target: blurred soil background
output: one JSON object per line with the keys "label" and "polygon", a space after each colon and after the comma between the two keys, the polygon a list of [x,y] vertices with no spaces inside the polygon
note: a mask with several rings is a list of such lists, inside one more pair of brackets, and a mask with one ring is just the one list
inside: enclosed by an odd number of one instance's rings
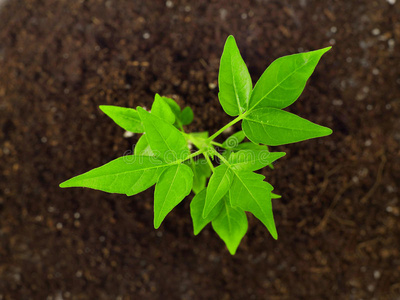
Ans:
{"label": "blurred soil background", "polygon": [[[13,0],[2,4],[0,12],[0,299],[280,299],[400,299],[400,2],[395,0],[328,1],[308,0],[291,1],[253,0],[218,1],[60,0]],[[59,189],[60,182],[121,156],[136,143],[138,136],[124,138],[124,132],[97,109],[102,103],[131,107],[150,106],[155,93],[169,96],[194,109],[195,119],[189,130],[214,132],[230,120],[220,107],[217,97],[217,79],[220,56],[228,34],[234,35],[255,83],[266,67],[277,57],[333,45],[333,49],[324,56],[299,100],[287,110],[335,130],[332,136],[273,149],[286,151],[288,155],[275,164],[275,170],[264,169],[267,179],[283,197],[273,202],[279,240],[274,241],[260,222],[249,215],[249,230],[236,255],[231,256],[222,242],[209,226],[197,237],[193,236],[189,210],[190,196],[168,216],[159,230],[152,229],[152,189],[132,197],[109,194],[87,189]]]}

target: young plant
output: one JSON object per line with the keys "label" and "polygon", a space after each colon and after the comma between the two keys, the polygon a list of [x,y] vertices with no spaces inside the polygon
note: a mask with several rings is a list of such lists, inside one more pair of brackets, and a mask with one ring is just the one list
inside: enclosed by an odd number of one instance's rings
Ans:
{"label": "young plant", "polygon": [[[237,47],[234,37],[228,36],[221,59],[218,81],[219,85],[219,100],[224,111],[235,119],[210,136],[206,132],[186,133],[182,127],[191,123],[193,119],[193,112],[188,106],[182,110],[174,100],[156,94],[150,113],[140,106],[135,109],[112,106],[100,106],[101,110],[127,131],[143,134],[139,139],[134,149],[134,154],[121,157],[99,167],[61,183],[59,187],[84,187],[131,196],[146,190],[155,184],[154,201],[154,228],[159,228],[162,222],[171,210],[181,202],[192,190],[195,194],[190,205],[190,210],[195,236],[211,221],[212,227],[224,242],[232,255],[236,252],[238,245],[248,229],[248,222],[245,212],[250,212],[264,224],[274,239],[278,237],[273,216],[271,199],[281,197],[272,193],[273,187],[266,181],[264,176],[255,172],[267,166],[272,167],[273,162],[285,155],[285,152],[270,152],[267,146],[277,146],[329,135],[332,133],[331,129],[315,124],[289,112],[283,110],[298,99],[321,57],[330,47],[314,51],[281,57],[273,62],[266,70],[253,88],[250,75]],[[221,144],[215,141],[220,134],[238,122],[242,122],[242,131],[237,132]],[[191,151],[193,145],[197,151]]]}

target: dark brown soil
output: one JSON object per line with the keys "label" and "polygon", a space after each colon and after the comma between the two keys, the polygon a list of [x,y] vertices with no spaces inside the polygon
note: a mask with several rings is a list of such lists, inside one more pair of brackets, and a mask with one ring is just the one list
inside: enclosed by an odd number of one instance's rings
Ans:
{"label": "dark brown soil", "polygon": [[[382,0],[344,1],[327,0],[271,1],[264,0],[208,1],[131,1],[14,0],[4,5],[0,15],[0,299],[361,299],[400,299],[400,4]],[[152,189],[133,197],[108,194],[87,189],[59,189],[58,184],[65,179],[93,168],[124,154],[137,141],[137,136],[124,139],[122,130],[99,111],[99,104],[112,104],[131,107],[149,106],[156,92],[176,98],[180,104],[193,106],[197,119],[189,129],[215,131],[230,120],[218,104],[216,83],[220,55],[228,33],[235,36],[255,82],[269,63],[282,55],[334,45],[334,49],[324,56],[301,98],[289,110],[320,124],[334,128],[333,136],[281,147],[288,155],[277,163],[274,171],[265,170],[265,174],[283,198],[273,203],[280,238],[275,242],[260,223],[250,216],[250,228],[235,257],[229,254],[223,243],[209,227],[197,237],[193,236],[188,199],[170,214],[159,231],[152,228]]]}

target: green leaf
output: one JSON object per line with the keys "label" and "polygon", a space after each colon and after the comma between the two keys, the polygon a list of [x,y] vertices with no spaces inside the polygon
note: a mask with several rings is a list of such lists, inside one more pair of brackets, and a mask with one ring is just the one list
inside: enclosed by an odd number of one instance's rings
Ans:
{"label": "green leaf", "polygon": [[143,134],[139,139],[134,149],[134,154],[137,155],[150,156],[154,156],[154,154],[152,151],[148,142],[145,134]]}
{"label": "green leaf", "polygon": [[181,112],[181,108],[180,107],[176,102],[176,101],[170,98],[162,96],[161,98],[168,104],[173,112],[178,119],[179,117]]}
{"label": "green leaf", "polygon": [[227,165],[223,164],[215,168],[213,174],[212,174],[208,184],[207,191],[206,200],[203,212],[203,218],[206,218],[211,211],[218,203],[228,191],[232,183],[233,173],[231,169]]}
{"label": "green leaf", "polygon": [[246,143],[242,143],[236,146],[233,150],[237,151],[238,150],[264,150],[268,151],[268,146],[256,144],[252,142],[244,142]]}
{"label": "green leaf", "polygon": [[242,171],[238,172],[235,172],[235,176],[229,193],[229,197],[232,207],[239,207],[245,211],[249,211],[265,225],[274,239],[277,239],[277,233],[273,216],[271,200],[271,192],[274,188],[268,183],[262,180],[266,177],[262,175],[247,171]]}
{"label": "green leaf", "polygon": [[191,191],[193,180],[193,172],[186,164],[178,164],[169,167],[161,174],[155,188],[154,199],[154,226],[157,230],[169,212],[185,198]]}
{"label": "green leaf", "polygon": [[272,146],[282,145],[319,137],[330,135],[333,131],[326,127],[321,126],[311,122],[296,115],[282,110],[271,108],[260,108],[253,111],[248,115],[245,118],[242,123],[243,131],[250,140],[255,143],[261,143]]}
{"label": "green leaf", "polygon": [[137,111],[134,109],[108,105],[101,105],[98,107],[118,125],[124,129],[130,132],[137,133],[143,133],[143,127]]}
{"label": "green leaf", "polygon": [[245,136],[244,132],[242,131],[238,131],[229,137],[224,141],[222,145],[227,149],[233,149],[235,148],[244,140]]}
{"label": "green leaf", "polygon": [[189,107],[185,107],[182,111],[179,118],[182,124],[185,125],[190,125],[188,124],[192,123],[194,117],[193,110]]}
{"label": "green leaf", "polygon": [[173,162],[180,159],[185,159],[189,155],[189,151],[186,140],[183,134],[172,125],[154,115],[149,113],[139,106],[137,110],[144,126],[146,134],[147,140],[153,152],[157,157],[166,162]]}
{"label": "green leaf", "polygon": [[72,178],[60,184],[60,187],[64,188],[69,187],[85,187],[112,193],[118,193],[125,194],[129,196],[136,194],[145,190],[155,184],[161,172],[164,168],[166,164],[159,160],[153,157],[145,156],[128,155],[116,159],[104,165]]}
{"label": "green leaf", "polygon": [[302,92],[308,79],[312,74],[322,55],[332,48],[328,47],[319,50],[286,56],[279,58],[270,65],[262,75],[256,84],[250,98],[249,109],[256,107],[263,107],[284,108],[295,102]]}
{"label": "green leaf", "polygon": [[230,165],[236,170],[242,170],[253,171],[261,169],[275,161],[280,158],[287,154],[283,152],[270,152],[267,150],[241,150],[230,155],[229,160]]}
{"label": "green leaf", "polygon": [[242,239],[246,233],[248,228],[248,223],[246,215],[244,211],[238,208],[232,207],[225,199],[222,210],[218,216],[212,221],[212,226],[215,231],[219,236],[225,243],[231,255],[234,255]]}
{"label": "green leaf", "polygon": [[221,59],[218,79],[219,87],[219,100],[225,112],[231,116],[236,116],[243,112],[247,109],[252,87],[252,83],[251,78],[245,63],[242,58],[233,36],[229,36],[226,41]]}
{"label": "green leaf", "polygon": [[194,175],[193,182],[193,186],[192,188],[194,193],[198,193],[203,190],[206,186],[206,182],[207,178],[211,176],[211,170],[206,160],[202,158],[197,160],[190,164],[191,168],[192,167]]}
{"label": "green leaf", "polygon": [[199,234],[204,227],[218,216],[222,209],[223,205],[223,201],[219,202],[205,219],[202,216],[202,214],[204,207],[206,196],[206,189],[204,189],[195,196],[191,202],[190,206],[190,210],[193,223],[194,235]]}
{"label": "green leaf", "polygon": [[278,199],[282,198],[282,196],[274,193],[271,193],[271,198],[274,199]]}
{"label": "green leaf", "polygon": [[174,124],[175,120],[175,115],[170,107],[164,99],[158,94],[156,94],[155,97],[151,110],[151,113],[156,116],[162,119],[168,123],[170,124]]}

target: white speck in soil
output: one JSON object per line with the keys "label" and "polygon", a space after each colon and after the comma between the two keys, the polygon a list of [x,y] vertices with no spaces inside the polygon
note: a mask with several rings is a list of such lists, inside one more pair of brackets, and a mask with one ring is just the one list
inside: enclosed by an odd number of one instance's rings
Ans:
{"label": "white speck in soil", "polygon": [[374,28],[371,33],[375,36],[378,36],[381,32],[379,28]]}
{"label": "white speck in soil", "polygon": [[369,284],[367,287],[367,288],[369,292],[373,292],[375,290],[375,286],[373,284]]}
{"label": "white speck in soil", "polygon": [[133,133],[129,131],[125,131],[123,135],[124,138],[129,138],[135,135],[133,134],[135,133]]}
{"label": "white speck in soil", "polygon": [[174,4],[173,1],[169,0],[165,2],[166,7],[171,8],[175,5]]}
{"label": "white speck in soil", "polygon": [[148,39],[150,38],[150,33],[146,32],[143,34],[143,38],[147,40]]}
{"label": "white speck in soil", "polygon": [[395,40],[393,39],[389,39],[388,42],[389,51],[393,51],[395,46]]}
{"label": "white speck in soil", "polygon": [[379,270],[375,270],[373,274],[373,275],[375,279],[379,279],[381,276],[381,274]]}
{"label": "white speck in soil", "polygon": [[209,88],[211,89],[215,89],[217,86],[217,84],[213,82],[209,83]]}
{"label": "white speck in soil", "polygon": [[228,13],[227,10],[222,8],[219,12],[220,12],[220,16],[221,20],[225,21],[226,18]]}
{"label": "white speck in soil", "polygon": [[339,99],[334,99],[332,102],[334,106],[341,106],[343,103],[343,101]]}

